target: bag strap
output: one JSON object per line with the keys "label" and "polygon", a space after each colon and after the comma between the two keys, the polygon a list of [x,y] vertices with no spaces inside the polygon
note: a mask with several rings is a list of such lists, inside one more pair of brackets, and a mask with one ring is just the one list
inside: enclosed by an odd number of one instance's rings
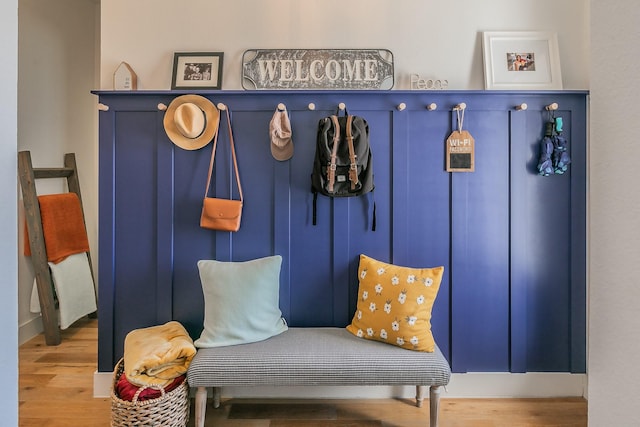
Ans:
{"label": "bag strap", "polygon": [[212,149],[212,153],[209,166],[208,173],[207,183],[204,196],[206,198],[209,192],[211,178],[215,156],[219,131],[219,127],[215,132],[214,137]]}
{"label": "bag strap", "polygon": [[[227,107],[226,112],[229,138],[236,179],[237,184],[240,197],[240,201],[243,201],[243,194],[239,176],[238,168],[235,150],[235,146],[233,136],[229,111]],[[208,195],[210,186],[217,145],[219,130],[215,134],[214,139],[211,158],[209,168],[206,188],[205,193],[205,198]]]}
{"label": "bag strap", "polygon": [[333,122],[334,132],[333,145],[329,165],[327,165],[327,169],[328,185],[327,191],[332,192],[334,191],[335,176],[336,168],[337,152],[340,139],[340,128],[337,116],[333,115],[331,117],[332,124]]}
{"label": "bag strap", "polygon": [[356,186],[359,182],[357,169],[356,158],[353,142],[352,128],[353,116],[348,114],[346,124],[346,138],[348,146],[349,152],[350,162],[349,179],[351,183],[351,190],[355,190]]}

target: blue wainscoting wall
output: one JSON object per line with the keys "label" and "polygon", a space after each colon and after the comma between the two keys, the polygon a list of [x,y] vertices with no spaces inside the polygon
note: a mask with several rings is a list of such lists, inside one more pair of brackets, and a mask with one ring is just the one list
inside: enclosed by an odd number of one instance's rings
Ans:
{"label": "blue wainscoting wall", "polygon": [[[124,337],[130,330],[178,319],[195,339],[202,330],[204,303],[196,264],[201,258],[240,261],[276,254],[283,255],[280,298],[282,312],[291,326],[344,326],[350,322],[356,304],[358,255],[363,253],[381,260],[414,267],[445,265],[445,274],[433,313],[434,336],[456,372],[585,372],[586,310],[586,157],[588,93],[581,91],[537,92],[443,91],[215,91],[199,93],[214,102],[229,106],[245,198],[241,230],[235,234],[200,229],[199,218],[212,145],[190,152],[173,146],[163,130],[163,105],[185,92],[167,91],[116,92],[96,91],[100,102],[110,108],[100,112],[99,159],[99,372],[111,371],[123,352]],[[318,198],[318,224],[313,227],[310,179],[318,120],[336,111],[338,103],[345,103],[349,112],[369,121],[376,187],[373,197],[342,199]],[[558,102],[573,162],[567,174],[542,177],[536,173],[540,140],[550,113],[544,107]],[[456,126],[455,105],[466,102],[464,126],[475,137],[475,173],[445,173],[445,139]],[[280,102],[290,111],[295,152],[291,161],[279,162],[271,157],[268,130],[270,118]],[[220,149],[216,162],[215,191],[218,196],[238,195],[233,179],[225,120],[220,120]],[[373,199],[377,207],[377,231],[370,231]],[[433,102],[439,107],[432,112],[426,107]],[[527,110],[515,109],[526,102]]]}

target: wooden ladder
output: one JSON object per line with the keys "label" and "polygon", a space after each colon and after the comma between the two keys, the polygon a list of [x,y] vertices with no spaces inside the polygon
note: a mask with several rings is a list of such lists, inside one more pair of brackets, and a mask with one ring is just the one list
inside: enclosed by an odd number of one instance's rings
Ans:
{"label": "wooden ladder", "polygon": [[[79,198],[84,222],[86,227],[76,163],[75,153],[67,153],[64,157],[64,167],[58,168],[33,168],[30,151],[20,151],[18,155],[18,168],[23,198],[26,223],[29,236],[29,242],[31,250],[31,257],[34,269],[43,323],[46,345],[58,345],[61,341],[58,319],[54,297],[52,276],[49,268],[43,232],[40,209],[35,184],[35,179],[56,178],[66,178],[68,191],[76,193]],[[88,260],[91,271],[95,292],[95,280],[90,253],[87,252]],[[95,317],[95,312],[90,316]]]}

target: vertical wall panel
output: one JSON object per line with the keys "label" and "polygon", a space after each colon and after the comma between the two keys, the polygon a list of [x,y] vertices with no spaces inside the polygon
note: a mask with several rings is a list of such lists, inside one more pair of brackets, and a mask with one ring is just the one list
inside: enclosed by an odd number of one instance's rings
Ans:
{"label": "vertical wall panel", "polygon": [[174,194],[172,209],[174,218],[172,239],[173,245],[172,271],[173,275],[173,305],[172,318],[180,320],[191,334],[197,338],[202,328],[204,305],[197,266],[197,261],[201,259],[217,259],[215,248],[215,233],[199,228],[199,222],[212,144],[195,151],[188,151],[175,146],[164,133],[163,128],[158,128],[159,136],[157,144],[167,146],[172,150],[174,162],[173,168]]}
{"label": "vertical wall panel", "polygon": [[114,315],[116,302],[115,289],[115,208],[113,203],[115,191],[115,160],[114,156],[116,132],[115,127],[115,113],[111,111],[100,111],[99,116],[99,125],[100,143],[98,148],[99,156],[99,169],[100,207],[98,229],[100,238],[98,256],[99,263],[98,288],[98,316],[100,320],[98,324],[98,370],[108,372],[116,357],[114,349],[115,334],[114,327]]}
{"label": "vertical wall panel", "polygon": [[586,371],[587,305],[586,301],[587,265],[587,219],[586,215],[588,171],[587,154],[587,127],[585,122],[587,115],[587,105],[588,101],[586,97],[573,97],[571,108],[571,119],[565,128],[569,139],[569,152],[572,158],[571,173],[571,217],[570,246],[571,250],[570,261],[571,267],[570,274],[571,278],[570,287],[570,329],[571,337],[570,358],[570,373],[582,373]]}
{"label": "vertical wall panel", "polygon": [[[531,275],[534,279],[529,281],[528,299],[528,343],[529,347],[527,365],[529,371],[549,370],[554,371],[566,371],[569,367],[570,327],[570,282],[570,258],[571,208],[570,185],[572,168],[566,174],[544,177],[530,173],[527,191],[529,198],[538,202],[530,204],[527,228],[532,242],[528,264]],[[547,114],[543,113],[542,120],[547,120]],[[533,123],[540,123],[540,119],[535,118]],[[564,115],[568,122],[571,118]]]}
{"label": "vertical wall panel", "polygon": [[[537,158],[536,146],[539,135],[539,127],[528,126],[532,122],[527,120],[528,114],[524,111],[515,111],[510,113],[511,141],[510,177],[511,207],[511,241],[516,242],[529,242],[528,229],[525,225],[529,214],[529,199],[526,189],[527,175],[536,174],[534,163]],[[510,321],[510,371],[524,373],[527,367],[527,298],[531,275],[528,270],[529,246],[524,244],[512,244],[510,257],[511,271],[510,281],[511,285],[510,302],[511,306]],[[538,118],[538,113],[532,114]]]}
{"label": "vertical wall panel", "polygon": [[406,140],[397,141],[394,146],[405,146],[406,154],[401,164],[396,164],[394,172],[395,193],[405,194],[406,203],[396,207],[394,214],[400,227],[407,229],[402,242],[396,242],[395,246],[404,245],[405,258],[394,258],[394,262],[414,267],[426,267],[445,266],[445,271],[439,292],[433,309],[432,328],[435,338],[444,354],[450,356],[450,261],[450,197],[449,174],[445,172],[445,140],[450,131],[449,117],[450,113],[446,111],[428,111],[422,110],[407,112],[408,119]]}
{"label": "vertical wall panel", "polygon": [[[393,144],[388,143],[392,140],[393,122],[393,114],[389,111],[350,111],[351,114],[362,115],[369,123],[375,190],[367,196],[347,199],[350,208],[349,217],[349,252],[347,256],[348,262],[347,268],[348,274],[347,280],[350,287],[348,313],[348,324],[356,311],[358,280],[357,274],[359,255],[364,254],[385,262],[392,262],[392,257],[394,250],[392,246],[392,229],[395,215],[392,197],[393,176],[392,160],[395,153]],[[377,219],[376,230],[372,232],[372,219],[374,202],[375,202]]]}
{"label": "vertical wall panel", "polygon": [[331,111],[300,111],[290,111],[291,116],[294,147],[294,155],[291,161],[291,200],[292,204],[290,237],[291,241],[290,283],[291,316],[287,319],[291,325],[307,326],[311,325],[326,326],[332,325],[335,314],[334,307],[334,276],[333,253],[334,237],[331,211],[333,203],[327,198],[319,197],[317,205],[317,226],[312,226],[311,174],[315,149],[316,131],[319,119]]}
{"label": "vertical wall panel", "polygon": [[546,112],[526,111],[526,131],[521,134],[525,140],[514,140],[512,145],[515,157],[511,175],[519,177],[514,181],[513,196],[521,198],[513,205],[512,226],[515,234],[528,244],[519,247],[521,259],[514,266],[514,271],[523,279],[515,283],[526,286],[526,326],[527,350],[526,371],[552,370],[561,371],[568,369],[569,325],[569,308],[570,260],[569,239],[571,215],[571,203],[569,190],[570,174],[543,177],[537,174],[540,146],[540,142],[544,134],[544,122],[549,119]]}
{"label": "vertical wall panel", "polygon": [[505,371],[509,369],[509,155],[509,125],[507,113],[500,111],[476,111],[468,109],[465,114],[464,125],[475,139],[475,172],[452,173],[452,242],[452,314],[452,368],[455,372],[478,371]]}
{"label": "vertical wall panel", "polygon": [[[124,337],[131,329],[157,323],[157,253],[154,249],[157,243],[157,159],[155,127],[156,119],[156,112],[131,112],[116,114],[116,135],[121,135],[116,141],[114,156],[116,168],[115,179],[114,216],[115,220],[114,253],[116,269],[114,279],[116,285],[113,321],[114,335],[114,354],[118,357],[123,354]],[[125,300],[129,304],[122,304]]]}
{"label": "vertical wall panel", "polygon": [[[175,175],[172,145],[159,143],[156,147],[157,156],[156,179],[157,196],[156,207],[157,218],[156,237],[157,242],[156,247],[156,286],[157,290],[156,309],[156,322],[165,323],[173,319],[173,246],[174,224],[174,207],[173,202],[175,197],[174,190]],[[156,134],[155,140],[159,141],[159,136],[162,132],[163,115],[159,112],[155,112]]]}

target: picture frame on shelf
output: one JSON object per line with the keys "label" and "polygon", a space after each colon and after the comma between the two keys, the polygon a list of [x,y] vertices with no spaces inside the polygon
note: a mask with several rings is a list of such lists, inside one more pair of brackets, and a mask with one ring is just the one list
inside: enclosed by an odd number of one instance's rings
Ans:
{"label": "picture frame on shelf", "polygon": [[174,55],[171,90],[189,89],[221,89],[223,66],[223,52],[175,52]]}
{"label": "picture frame on shelf", "polygon": [[542,31],[513,31],[509,32],[497,31],[483,32],[483,53],[485,84],[485,89],[490,90],[562,90],[561,68],[557,37],[557,33]]}

